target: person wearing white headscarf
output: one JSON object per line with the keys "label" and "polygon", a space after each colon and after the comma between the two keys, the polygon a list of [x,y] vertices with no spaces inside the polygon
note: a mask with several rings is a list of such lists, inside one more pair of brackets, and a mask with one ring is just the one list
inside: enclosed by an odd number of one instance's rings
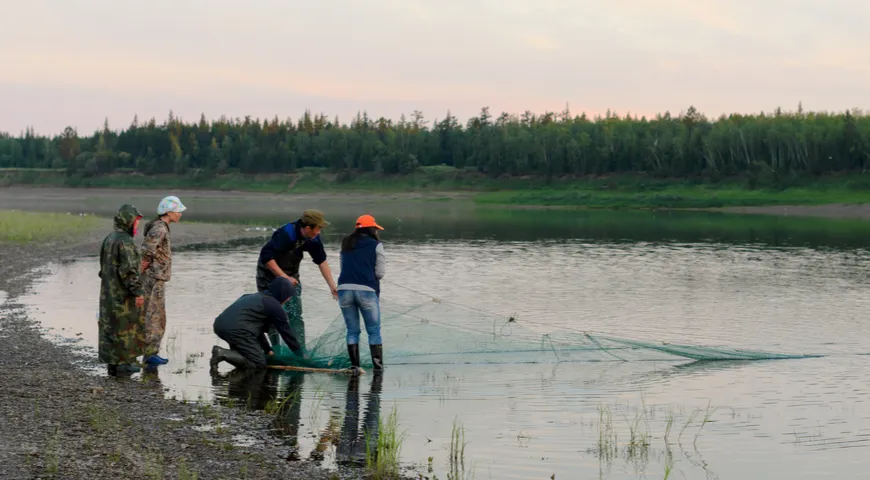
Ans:
{"label": "person wearing white headscarf", "polygon": [[171,279],[171,246],[169,225],[179,221],[186,208],[176,196],[167,196],[158,204],[157,217],[145,225],[142,252],[143,285],[145,292],[145,333],[146,347],[143,353],[143,363],[150,365],[165,365],[169,360],[158,355],[166,327],[165,293],[165,283]]}

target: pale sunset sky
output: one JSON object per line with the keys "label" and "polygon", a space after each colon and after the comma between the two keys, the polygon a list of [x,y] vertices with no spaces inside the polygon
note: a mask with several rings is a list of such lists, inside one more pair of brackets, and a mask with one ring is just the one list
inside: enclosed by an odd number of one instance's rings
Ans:
{"label": "pale sunset sky", "polygon": [[298,118],[306,108],[347,122],[359,111],[394,119],[420,109],[428,120],[443,118],[448,109],[463,122],[487,105],[493,114],[559,111],[568,103],[573,113],[603,114],[606,110],[650,116],[666,111],[677,113],[692,105],[709,116],[733,112],[754,113],[782,109],[835,110],[870,107],[870,3],[866,0],[359,0],[150,0],[146,2],[95,0],[2,0],[3,26],[0,30],[0,131],[18,134],[30,125],[41,134],[59,134],[69,124],[84,134],[99,128],[107,117],[112,129],[126,128],[133,118],[165,120],[170,110],[186,121],[227,116]]}

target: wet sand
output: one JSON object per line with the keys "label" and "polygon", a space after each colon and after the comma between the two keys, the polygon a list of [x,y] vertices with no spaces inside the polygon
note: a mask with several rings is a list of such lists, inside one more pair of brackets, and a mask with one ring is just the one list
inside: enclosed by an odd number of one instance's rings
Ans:
{"label": "wet sand", "polygon": [[[310,463],[286,461],[289,449],[267,433],[272,417],[261,411],[198,405],[165,399],[162,387],[146,375],[141,378],[111,378],[93,371],[105,371],[104,367],[73,353],[74,346],[55,344],[44,338],[17,297],[28,290],[38,274],[32,270],[47,262],[98,254],[99,242],[111,229],[111,219],[105,218],[98,229],[81,236],[40,243],[20,244],[0,243],[0,288],[9,296],[0,308],[0,430],[0,478],[20,479],[43,478],[87,478],[95,480],[127,478],[194,478],[185,474],[197,473],[199,479],[359,478],[361,470],[342,471],[340,477]],[[181,247],[255,235],[240,226],[181,223],[172,227],[173,244]],[[238,444],[238,438],[245,438],[250,443]]]}

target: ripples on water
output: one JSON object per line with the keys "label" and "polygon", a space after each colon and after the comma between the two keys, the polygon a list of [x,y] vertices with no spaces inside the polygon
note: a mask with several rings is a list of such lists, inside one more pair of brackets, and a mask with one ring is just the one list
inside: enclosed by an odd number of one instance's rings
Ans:
{"label": "ripples on water", "polygon": [[[360,429],[368,412],[383,419],[395,405],[401,430],[407,432],[401,456],[424,472],[427,457],[434,457],[435,473],[445,479],[451,428],[455,419],[465,426],[466,466],[473,464],[476,478],[638,478],[659,478],[672,458],[675,478],[858,478],[870,463],[861,449],[870,437],[870,409],[865,402],[868,392],[868,334],[867,257],[848,251],[692,243],[618,243],[568,241],[509,242],[453,240],[449,242],[388,242],[389,282],[384,288],[384,306],[430,301],[436,297],[497,314],[537,330],[575,329],[637,339],[829,355],[813,359],[747,362],[633,362],[473,365],[391,365],[384,374],[379,395],[372,395],[372,375],[363,376],[355,386],[345,377],[328,375],[270,374],[252,384],[237,378],[212,378],[208,372],[208,353],[217,340],[212,331],[212,319],[239,295],[253,290],[257,244],[215,252],[177,252],[167,295],[169,327],[163,344],[171,363],[160,368],[159,377],[169,396],[265,408],[277,391],[280,398],[298,392],[300,401],[274,424],[275,432],[303,458],[317,457],[328,467],[342,456],[330,439],[354,437],[354,412]],[[97,263],[93,257],[58,267],[25,300],[45,326],[69,336],[81,333],[82,344],[96,345]],[[313,337],[340,315],[314,265],[306,260],[303,265],[305,321]],[[609,461],[600,449],[599,406],[607,405],[621,450]],[[649,447],[626,456],[630,424],[636,419],[651,434]],[[385,318],[383,328],[386,349],[402,339]],[[469,311],[457,323],[481,320]],[[337,271],[335,243],[328,246]],[[664,438],[669,420],[672,424],[667,445]]]}

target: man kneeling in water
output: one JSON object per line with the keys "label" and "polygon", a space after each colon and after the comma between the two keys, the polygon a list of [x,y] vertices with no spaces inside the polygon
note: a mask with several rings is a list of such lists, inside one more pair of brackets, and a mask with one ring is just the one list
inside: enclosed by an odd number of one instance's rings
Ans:
{"label": "man kneeling in water", "polygon": [[297,356],[303,357],[303,352],[296,338],[291,331],[287,314],[281,306],[296,294],[296,289],[287,278],[279,277],[270,283],[267,291],[243,295],[226,309],[215,319],[213,328],[216,335],[229,344],[229,350],[214,345],[210,362],[211,369],[215,370],[221,361],[225,361],[240,369],[264,369],[267,365],[267,357],[273,354],[272,348],[265,336],[270,327],[274,327],[284,341]]}

